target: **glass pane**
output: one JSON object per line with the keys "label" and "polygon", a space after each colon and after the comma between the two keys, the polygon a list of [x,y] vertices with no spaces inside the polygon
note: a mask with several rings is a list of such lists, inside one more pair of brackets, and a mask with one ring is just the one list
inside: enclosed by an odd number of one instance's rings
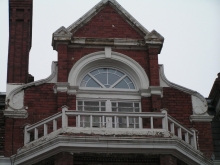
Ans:
{"label": "glass pane", "polygon": [[118,107],[133,107],[133,103],[129,103],[119,102],[118,105]]}
{"label": "glass pane", "polygon": [[116,107],[114,106],[116,106],[116,103],[114,102],[112,102],[112,106]]}
{"label": "glass pane", "polygon": [[115,73],[117,71],[113,69],[108,69],[108,72],[111,73]]}
{"label": "glass pane", "polygon": [[90,106],[88,105],[93,106],[99,106],[99,102],[91,101],[85,101],[84,104],[86,106]]}
{"label": "glass pane", "polygon": [[129,85],[130,89],[135,89],[134,84],[133,83],[129,83],[131,84],[127,84]]}
{"label": "glass pane", "polygon": [[105,111],[105,108],[101,108],[101,111]]}
{"label": "glass pane", "polygon": [[99,74],[98,68],[97,70],[95,70],[91,72],[90,73],[94,76],[97,74]]}
{"label": "glass pane", "polygon": [[78,101],[78,105],[82,105],[82,101]]}
{"label": "glass pane", "polygon": [[99,69],[100,72],[103,73],[107,73],[107,68],[103,68]]}
{"label": "glass pane", "polygon": [[78,106],[78,111],[82,111],[82,107],[80,106]]}
{"label": "glass pane", "polygon": [[120,76],[121,78],[124,74],[123,73],[117,70],[116,75]]}
{"label": "glass pane", "polygon": [[135,112],[140,112],[140,109],[139,108],[135,108]]}
{"label": "glass pane", "polygon": [[133,112],[133,108],[120,108],[119,106],[118,111],[121,112]]}
{"label": "glass pane", "polygon": [[86,75],[83,80],[86,81],[88,81],[91,77],[88,75]]}
{"label": "glass pane", "polygon": [[112,108],[112,111],[115,112],[117,111],[117,108]]}
{"label": "glass pane", "polygon": [[120,117],[118,118],[119,124],[119,128],[127,128],[126,119],[126,117]]}
{"label": "glass pane", "polygon": [[95,76],[96,79],[100,81],[103,85],[106,84],[107,84],[107,73],[101,73],[103,74],[99,74]]}
{"label": "glass pane", "polygon": [[87,111],[99,111],[99,107],[84,107],[84,110]]}
{"label": "glass pane", "polygon": [[132,82],[131,81],[130,78],[126,77],[124,80],[128,83]]}
{"label": "glass pane", "polygon": [[92,79],[90,79],[87,84],[86,87],[97,87],[101,88],[101,86],[96,82]]}
{"label": "glass pane", "polygon": [[120,77],[116,75],[109,73],[108,76],[108,83],[111,85],[113,85],[116,81],[120,79]]}
{"label": "glass pane", "polygon": [[105,106],[105,102],[101,102],[101,106]]}
{"label": "glass pane", "polygon": [[124,80],[120,81],[117,85],[116,84],[114,88],[120,88],[129,89],[129,87],[125,81]]}
{"label": "glass pane", "polygon": [[139,103],[134,103],[135,108],[136,107],[139,107]]}

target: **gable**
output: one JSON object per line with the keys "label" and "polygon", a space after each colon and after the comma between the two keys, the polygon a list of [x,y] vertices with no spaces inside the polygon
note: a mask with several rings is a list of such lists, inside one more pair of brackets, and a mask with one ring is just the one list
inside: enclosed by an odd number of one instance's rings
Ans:
{"label": "gable", "polygon": [[72,32],[74,37],[78,37],[97,38],[124,38],[139,39],[143,39],[145,35],[139,30],[135,27],[136,26],[124,18],[126,17],[122,18],[123,14],[120,15],[112,6],[110,2],[103,6],[103,7],[95,16],[84,25],[78,29],[79,30],[74,29],[70,32]]}

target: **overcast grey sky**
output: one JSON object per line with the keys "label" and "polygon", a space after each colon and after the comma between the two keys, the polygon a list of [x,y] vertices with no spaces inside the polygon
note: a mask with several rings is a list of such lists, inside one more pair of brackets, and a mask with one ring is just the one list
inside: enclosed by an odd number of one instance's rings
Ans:
{"label": "overcast grey sky", "polygon": [[[208,97],[210,91],[218,72],[220,72],[220,0],[116,0],[145,27],[150,31],[154,29],[162,35],[165,39],[162,51],[159,57],[159,63],[164,64],[166,77],[172,82],[199,92],[205,97]],[[57,52],[52,49],[51,45],[52,37],[52,33],[62,26],[67,27],[74,22],[100,1],[98,0],[34,0],[33,11],[33,30],[32,45],[29,62],[29,73],[35,77],[35,81],[49,76],[51,72],[51,62],[57,60]],[[0,0],[0,53],[0,91],[5,93],[6,89],[7,56],[8,54],[8,0]]]}

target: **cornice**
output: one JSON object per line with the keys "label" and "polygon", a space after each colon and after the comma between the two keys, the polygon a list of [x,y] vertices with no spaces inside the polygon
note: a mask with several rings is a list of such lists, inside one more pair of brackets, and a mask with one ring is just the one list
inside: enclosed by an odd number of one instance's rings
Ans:
{"label": "cornice", "polygon": [[52,62],[52,72],[50,76],[45,79],[40,80],[33,82],[22,85],[14,89],[10,92],[6,98],[6,109],[3,111],[5,116],[7,117],[14,118],[26,118],[28,115],[28,113],[26,109],[28,109],[29,108],[23,105],[21,108],[14,107],[11,102],[12,101],[14,96],[18,93],[27,88],[29,88],[33,86],[37,86],[48,82],[52,80],[56,75],[57,73],[57,68],[56,70],[57,64],[57,62]]}
{"label": "cornice", "polygon": [[76,153],[81,152],[100,152],[105,153],[109,152],[114,153],[132,153],[167,154],[171,154],[182,160],[188,164],[193,165],[211,165],[212,161],[206,158],[200,151],[196,150],[188,144],[182,141],[175,137],[159,137],[149,138],[138,136],[122,136],[118,137],[108,136],[79,136],[72,134],[68,134],[68,129],[62,130],[57,130],[57,133],[66,132],[66,135],[56,135],[42,139],[35,143],[30,143],[29,146],[25,146],[19,150],[16,155],[11,156],[11,159],[14,160],[15,164],[21,164],[25,165],[29,164],[33,164],[49,157],[63,151]]}

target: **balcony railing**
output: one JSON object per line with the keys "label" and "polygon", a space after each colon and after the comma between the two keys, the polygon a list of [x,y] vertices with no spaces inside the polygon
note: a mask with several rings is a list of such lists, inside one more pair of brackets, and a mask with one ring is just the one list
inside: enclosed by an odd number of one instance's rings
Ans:
{"label": "balcony railing", "polygon": [[[83,129],[85,128],[92,128],[96,127],[100,128],[119,129],[126,131],[128,128],[143,131],[147,131],[151,130],[154,131],[158,131],[162,130],[171,132],[173,135],[189,144],[197,149],[196,135],[195,130],[186,128],[177,121],[168,115],[166,110],[163,109],[161,112],[136,112],[131,113],[109,112],[92,112],[68,110],[65,106],[62,111],[32,125],[26,125],[24,132],[24,145],[39,138],[39,128],[43,133],[43,137],[49,134],[48,128],[50,128],[52,133],[58,129],[59,122],[61,128],[71,127]],[[68,120],[72,120],[74,116],[74,125],[76,126],[70,126]],[[161,122],[162,128],[158,128],[158,119],[162,121]],[[147,127],[143,124],[146,119],[149,123]]]}

